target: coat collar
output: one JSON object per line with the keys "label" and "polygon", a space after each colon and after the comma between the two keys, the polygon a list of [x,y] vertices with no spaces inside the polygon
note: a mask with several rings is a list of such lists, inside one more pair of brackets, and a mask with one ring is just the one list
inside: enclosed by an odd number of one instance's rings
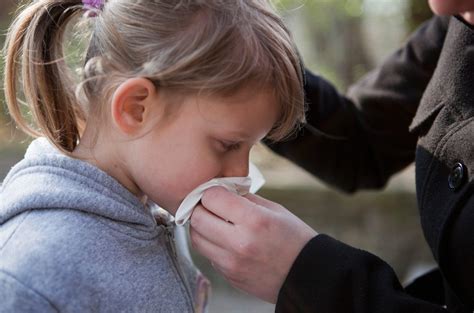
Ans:
{"label": "coat collar", "polygon": [[425,91],[416,114],[410,126],[410,131],[415,132],[423,125],[432,119],[440,109],[446,106],[455,113],[457,118],[463,119],[473,115],[474,108],[474,30],[471,25],[466,24],[460,17],[452,17],[450,21],[442,51],[435,71],[430,82]]}

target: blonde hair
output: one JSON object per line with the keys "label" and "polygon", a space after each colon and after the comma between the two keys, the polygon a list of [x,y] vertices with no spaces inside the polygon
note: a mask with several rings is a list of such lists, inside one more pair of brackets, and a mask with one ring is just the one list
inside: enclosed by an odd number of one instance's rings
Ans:
{"label": "blonde hair", "polygon": [[[280,104],[281,116],[268,138],[278,141],[289,135],[304,118],[303,74],[298,55],[288,31],[267,0],[109,0],[93,19],[93,28],[83,67],[82,82],[75,83],[64,59],[64,36],[66,27],[72,19],[84,13],[85,8],[81,0],[36,0],[22,10],[10,28],[6,44],[5,91],[8,107],[11,115],[21,129],[33,136],[45,136],[60,149],[65,152],[72,152],[78,143],[88,116],[97,116],[103,103],[110,97],[121,82],[133,77],[147,77],[160,88],[174,88],[178,90],[230,94],[252,83],[262,84],[271,88]],[[26,118],[19,99],[21,93],[32,114],[34,126]]]}

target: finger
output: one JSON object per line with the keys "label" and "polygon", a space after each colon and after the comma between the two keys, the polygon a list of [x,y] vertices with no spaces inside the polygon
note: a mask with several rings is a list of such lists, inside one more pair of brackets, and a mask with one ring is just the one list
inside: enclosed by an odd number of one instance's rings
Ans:
{"label": "finger", "polygon": [[244,197],[250,201],[260,206],[268,209],[275,210],[277,211],[282,209],[282,206],[277,203],[271,201],[255,194],[254,194],[248,193],[250,194],[246,194]]}
{"label": "finger", "polygon": [[201,200],[202,205],[211,212],[226,221],[230,221],[235,224],[238,224],[251,216],[251,212],[255,209],[256,205],[252,202],[245,198],[229,191],[222,187],[214,187],[206,190]]}
{"label": "finger", "polygon": [[195,208],[191,218],[191,229],[197,232],[203,237],[214,244],[223,248],[229,247],[235,240],[235,225],[232,224],[225,221],[208,210],[201,205],[199,205]]}
{"label": "finger", "polygon": [[195,249],[202,255],[209,260],[214,270],[220,274],[233,284],[241,282],[243,278],[236,269],[238,268],[237,262],[232,262],[232,254],[231,254],[207,241],[196,232],[191,235],[194,241],[193,246],[196,245]]}
{"label": "finger", "polygon": [[233,285],[235,280],[234,277],[239,275],[232,275],[232,274],[227,268],[226,270],[224,266],[221,266],[215,263],[212,263],[212,266],[215,270],[217,272],[224,277],[227,281]]}
{"label": "finger", "polygon": [[226,262],[230,259],[230,253],[224,249],[216,245],[203,236],[201,234],[191,227],[190,230],[190,235],[192,247],[202,255],[207,258],[216,269],[221,269]]}

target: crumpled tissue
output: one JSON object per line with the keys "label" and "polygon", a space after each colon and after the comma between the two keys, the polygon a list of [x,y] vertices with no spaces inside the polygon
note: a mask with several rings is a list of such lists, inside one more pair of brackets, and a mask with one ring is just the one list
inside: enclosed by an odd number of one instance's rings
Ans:
{"label": "crumpled tissue", "polygon": [[233,177],[215,178],[199,186],[186,196],[180,205],[175,215],[175,223],[178,225],[184,225],[190,218],[196,205],[199,203],[205,191],[212,187],[220,186],[225,188],[229,191],[240,195],[244,195],[248,193],[255,193],[264,185],[265,181],[264,177],[255,165],[251,163],[249,167],[249,176],[245,177]]}

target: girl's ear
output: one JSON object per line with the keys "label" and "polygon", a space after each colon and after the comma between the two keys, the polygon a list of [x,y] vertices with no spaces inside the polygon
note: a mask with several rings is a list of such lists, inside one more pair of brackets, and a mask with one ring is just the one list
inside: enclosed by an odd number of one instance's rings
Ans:
{"label": "girl's ear", "polygon": [[151,112],[154,107],[158,106],[157,88],[155,86],[150,80],[143,78],[132,78],[121,84],[114,93],[111,104],[111,113],[114,125],[123,133],[126,135],[136,135],[141,133],[146,127],[151,119]]}

